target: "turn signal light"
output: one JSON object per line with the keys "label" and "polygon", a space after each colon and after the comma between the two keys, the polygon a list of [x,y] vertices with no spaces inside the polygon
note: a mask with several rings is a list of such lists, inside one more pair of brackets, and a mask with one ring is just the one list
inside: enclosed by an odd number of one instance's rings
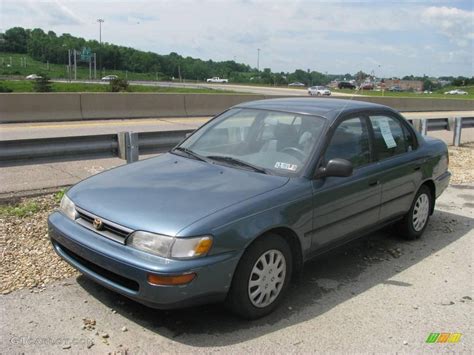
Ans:
{"label": "turn signal light", "polygon": [[162,286],[165,285],[169,286],[170,285],[181,285],[186,284],[190,282],[196,277],[196,273],[191,273],[189,274],[177,275],[169,276],[152,274],[148,274],[147,276],[147,280],[150,284],[154,285],[158,285]]}

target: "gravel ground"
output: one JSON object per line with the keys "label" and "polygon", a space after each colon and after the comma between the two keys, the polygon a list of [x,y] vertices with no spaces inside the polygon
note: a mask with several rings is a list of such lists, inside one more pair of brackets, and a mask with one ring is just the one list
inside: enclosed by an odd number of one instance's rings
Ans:
{"label": "gravel ground", "polygon": [[29,288],[34,292],[42,291],[46,283],[80,274],[58,257],[51,247],[48,236],[47,219],[52,210],[58,207],[58,202],[54,194],[31,198],[25,198],[19,203],[19,207],[34,206],[35,212],[27,212],[25,216],[17,216],[10,213],[0,215],[1,236],[0,241],[1,262],[0,281],[0,290],[1,294],[7,294],[16,289]]}
{"label": "gravel ground", "polygon": [[[50,245],[47,233],[47,217],[58,204],[55,193],[44,196],[20,199],[19,206],[35,206],[34,211],[27,212],[24,216],[18,216],[11,213],[0,213],[0,251],[1,255],[0,288],[0,293],[7,294],[17,289],[30,288],[32,292],[39,292],[44,289],[45,285],[55,280],[67,278],[79,274],[57,256]],[[451,184],[464,184],[474,182],[474,142],[462,147],[450,147],[450,169],[453,174]]]}
{"label": "gravel ground", "polygon": [[449,155],[450,159],[449,168],[453,175],[451,179],[451,184],[463,184],[470,183],[474,182],[474,142],[469,143],[465,144],[461,147],[449,146]]}

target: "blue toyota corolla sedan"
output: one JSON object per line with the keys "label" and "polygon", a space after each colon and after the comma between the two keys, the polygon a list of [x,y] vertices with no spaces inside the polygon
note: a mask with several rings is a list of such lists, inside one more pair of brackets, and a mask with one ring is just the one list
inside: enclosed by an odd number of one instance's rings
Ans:
{"label": "blue toyota corolla sedan", "polygon": [[100,284],[146,305],[157,308],[174,308],[223,300],[231,310],[246,318],[257,318],[267,314],[278,306],[293,275],[300,270],[305,261],[329,249],[388,224],[396,223],[402,236],[413,239],[422,234],[434,209],[435,201],[449,183],[447,146],[439,140],[420,136],[400,114],[388,107],[362,102],[331,99],[294,98],[266,100],[244,103],[233,107],[208,122],[168,153],[107,171],[80,182],[65,194],[59,210],[49,216],[49,233],[55,251],[75,268]]}

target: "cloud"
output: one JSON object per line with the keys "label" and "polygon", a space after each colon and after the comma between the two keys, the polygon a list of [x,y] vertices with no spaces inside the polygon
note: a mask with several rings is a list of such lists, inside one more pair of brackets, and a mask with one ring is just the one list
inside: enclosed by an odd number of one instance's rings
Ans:
{"label": "cloud", "polygon": [[446,7],[429,7],[424,10],[422,14],[422,20],[425,24],[432,25],[436,31],[437,31],[448,37],[450,41],[461,47],[472,46],[474,38],[474,25],[473,27],[474,12],[450,7]]}
{"label": "cloud", "polygon": [[[377,70],[378,75],[401,76],[409,74],[448,75],[473,75],[472,59],[466,54],[473,39],[472,5],[462,1],[436,0],[435,4],[426,0],[353,0],[349,1],[337,0],[153,0],[28,0],[0,0],[3,7],[1,26],[5,29],[16,26],[52,30],[59,34],[64,32],[89,39],[99,39],[99,28],[96,20],[99,16],[105,19],[102,29],[102,41],[163,54],[173,52],[206,60],[211,59],[216,61],[233,59],[257,67],[257,48],[260,48],[260,68],[270,67],[274,71],[293,71],[298,68],[333,73],[341,73]],[[446,65],[447,61],[456,65]]]}

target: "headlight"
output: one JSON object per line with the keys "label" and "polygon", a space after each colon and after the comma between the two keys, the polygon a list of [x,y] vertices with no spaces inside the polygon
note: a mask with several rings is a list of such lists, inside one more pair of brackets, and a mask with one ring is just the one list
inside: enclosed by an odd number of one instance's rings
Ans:
{"label": "headlight", "polygon": [[205,236],[190,238],[177,238],[151,233],[140,231],[136,231],[127,240],[127,245],[160,256],[170,258],[194,258],[204,256],[208,253],[212,245],[212,236]]}
{"label": "headlight", "polygon": [[75,208],[75,204],[70,200],[66,194],[64,194],[60,204],[60,210],[68,217],[73,220],[77,219],[77,213]]}

